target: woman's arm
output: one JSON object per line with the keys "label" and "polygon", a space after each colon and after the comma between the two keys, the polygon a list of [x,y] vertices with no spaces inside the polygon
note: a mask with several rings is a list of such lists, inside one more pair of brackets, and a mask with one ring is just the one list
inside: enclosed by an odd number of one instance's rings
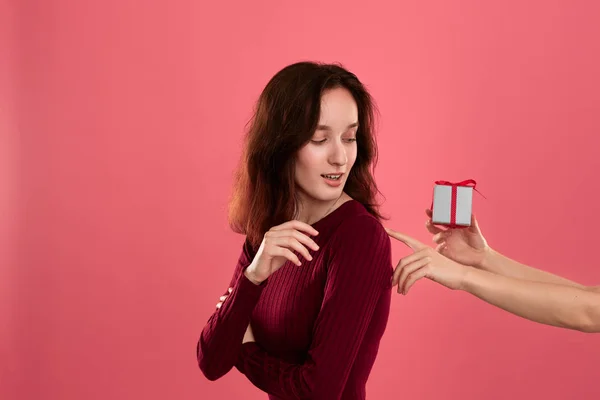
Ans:
{"label": "woman's arm", "polygon": [[243,272],[252,261],[253,255],[249,244],[246,240],[230,284],[232,289],[231,293],[227,293],[227,297],[211,316],[202,331],[196,348],[199,367],[207,379],[215,381],[227,373],[232,369],[239,357],[242,345],[242,341],[253,310],[259,299],[266,282],[260,285],[254,285]]}
{"label": "woman's arm", "polygon": [[531,281],[518,279],[471,268],[467,268],[462,289],[491,304],[514,314],[539,323],[586,332],[600,332],[600,292],[592,288],[584,288],[553,283]]}
{"label": "woman's arm", "polygon": [[203,330],[197,345],[197,355],[200,368],[209,380],[216,380],[228,372],[236,363],[240,353],[243,338],[249,323],[251,316],[269,276],[278,269],[288,260],[300,264],[300,260],[291,250],[297,251],[306,258],[311,259],[310,254],[305,246],[318,250],[318,245],[306,235],[302,231],[310,235],[318,235],[317,231],[309,225],[298,221],[289,221],[272,228],[265,233],[262,243],[255,253],[247,239],[244,245],[232,281],[232,291],[225,296]]}
{"label": "woman's arm", "polygon": [[434,225],[431,218],[433,213],[428,208],[425,213],[429,218],[426,223],[427,230],[434,235],[432,240],[438,244],[438,251],[447,257],[461,264],[468,265],[508,277],[532,281],[566,285],[584,289],[584,286],[564,278],[520,263],[504,256],[490,247],[482,233],[477,218],[472,213],[470,226],[458,228],[444,228]]}
{"label": "woman's arm", "polygon": [[464,265],[446,257],[442,254],[407,235],[388,229],[388,234],[402,242],[414,250],[413,254],[403,258],[394,272],[393,284],[399,284],[399,292],[406,294],[412,285],[419,279],[426,278],[439,283],[449,288],[463,290],[493,305],[511,313],[536,322],[586,332],[600,332],[600,290],[596,288],[581,288],[562,284],[532,281],[505,276]]}
{"label": "woman's arm", "polygon": [[554,274],[519,263],[490,248],[488,248],[479,267],[484,270],[505,276],[523,280],[554,284],[565,285],[585,290],[585,286]]}
{"label": "woman's arm", "polygon": [[391,286],[390,281],[392,270],[390,241],[379,222],[370,217],[362,216],[344,222],[338,229],[338,234],[331,239],[332,258],[329,263],[323,303],[315,325],[314,334],[307,358],[303,364],[291,364],[269,355],[254,342],[245,343],[237,367],[256,386],[266,392],[287,399],[301,399],[305,398],[335,400],[341,396],[367,329],[378,323],[383,330],[387,321],[387,308],[385,318],[371,319],[380,301],[389,308]]}

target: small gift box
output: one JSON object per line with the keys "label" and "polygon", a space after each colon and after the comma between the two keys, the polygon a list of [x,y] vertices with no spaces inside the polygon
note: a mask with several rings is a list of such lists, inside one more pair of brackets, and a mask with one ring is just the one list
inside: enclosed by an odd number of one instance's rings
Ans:
{"label": "small gift box", "polygon": [[432,223],[437,224],[446,225],[453,228],[470,226],[471,222],[473,191],[477,182],[471,179],[456,183],[444,181],[436,181],[434,186],[432,208]]}

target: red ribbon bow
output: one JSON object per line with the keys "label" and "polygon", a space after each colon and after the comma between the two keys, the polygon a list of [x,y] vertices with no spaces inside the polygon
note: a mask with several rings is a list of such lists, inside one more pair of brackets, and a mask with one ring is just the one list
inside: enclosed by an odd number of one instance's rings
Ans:
{"label": "red ribbon bow", "polygon": [[454,183],[446,181],[436,181],[435,184],[453,186],[453,187],[462,186],[472,186],[474,189],[476,185],[476,181],[472,179],[468,179],[457,183]]}
{"label": "red ribbon bow", "polygon": [[[435,181],[435,184],[440,185],[452,186],[451,199],[451,220],[449,226],[452,228],[459,228],[464,226],[456,224],[456,211],[457,193],[457,189],[459,186],[466,187],[471,187],[481,195],[485,198],[476,188],[476,181],[472,179],[468,179],[463,181],[454,183],[446,181]],[[431,209],[433,213],[433,199],[432,201]]]}

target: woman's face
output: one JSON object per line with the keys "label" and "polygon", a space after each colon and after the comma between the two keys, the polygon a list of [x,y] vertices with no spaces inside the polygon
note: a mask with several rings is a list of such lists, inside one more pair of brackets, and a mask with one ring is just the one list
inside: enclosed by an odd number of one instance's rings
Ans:
{"label": "woman's face", "polygon": [[295,167],[295,182],[299,189],[302,201],[328,201],[338,199],[342,194],[348,175],[356,160],[357,152],[356,134],[358,127],[358,111],[356,103],[350,92],[344,88],[335,88],[324,92],[321,101],[321,111],[318,126],[312,138],[298,152]]}

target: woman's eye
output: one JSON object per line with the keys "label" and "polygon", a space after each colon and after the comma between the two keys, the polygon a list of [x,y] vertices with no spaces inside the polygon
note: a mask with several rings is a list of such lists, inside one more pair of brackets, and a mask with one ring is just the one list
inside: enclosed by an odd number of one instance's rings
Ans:
{"label": "woman's eye", "polygon": [[327,139],[324,139],[320,140],[312,140],[310,141],[316,144],[321,144],[325,142],[326,140]]}
{"label": "woman's eye", "polygon": [[357,140],[354,136],[354,138],[350,138],[344,139],[348,142],[355,142]]}

